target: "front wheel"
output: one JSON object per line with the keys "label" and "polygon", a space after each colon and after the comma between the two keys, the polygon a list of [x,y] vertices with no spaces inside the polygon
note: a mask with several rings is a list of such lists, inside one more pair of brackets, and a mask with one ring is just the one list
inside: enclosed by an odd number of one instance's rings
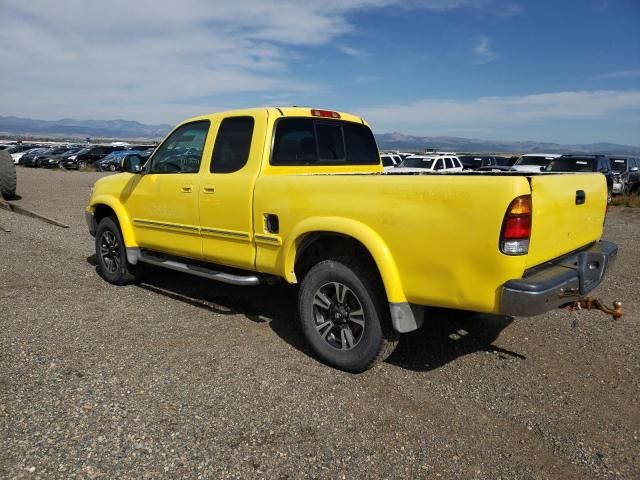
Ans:
{"label": "front wheel", "polygon": [[117,285],[127,285],[135,282],[139,280],[141,272],[138,266],[129,264],[126,257],[126,251],[121,232],[115,220],[111,217],[106,217],[101,220],[96,230],[95,244],[97,261],[97,269],[99,274],[110,283]]}
{"label": "front wheel", "polygon": [[347,257],[319,262],[308,273],[303,280],[299,295],[299,313],[302,330],[307,340],[314,351],[322,360],[339,369],[351,372],[359,372],[368,369],[391,354],[397,343],[397,334],[390,328],[389,309],[385,293],[377,272],[356,259]]}

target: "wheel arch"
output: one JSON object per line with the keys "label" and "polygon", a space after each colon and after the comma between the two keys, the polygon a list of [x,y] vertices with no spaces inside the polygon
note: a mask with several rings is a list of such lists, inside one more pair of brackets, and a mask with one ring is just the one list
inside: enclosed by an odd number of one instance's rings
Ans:
{"label": "wheel arch", "polygon": [[285,254],[285,277],[289,282],[294,283],[300,280],[306,271],[316,263],[325,259],[346,254],[360,256],[373,263],[379,274],[389,301],[395,303],[407,302],[402,286],[399,273],[390,250],[382,238],[372,229],[366,225],[356,221],[339,217],[308,218],[295,227],[284,246]]}
{"label": "wheel arch", "polygon": [[134,233],[128,216],[123,206],[109,197],[96,197],[88,208],[93,214],[96,225],[104,218],[110,216],[115,217],[123,237],[124,242],[126,247],[137,247]]}

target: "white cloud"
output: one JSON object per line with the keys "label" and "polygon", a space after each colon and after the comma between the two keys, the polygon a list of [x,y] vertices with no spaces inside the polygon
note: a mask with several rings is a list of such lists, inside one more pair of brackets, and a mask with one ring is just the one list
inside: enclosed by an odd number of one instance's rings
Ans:
{"label": "white cloud", "polygon": [[337,49],[346,55],[358,59],[362,60],[366,58],[368,55],[367,53],[359,49],[347,46],[341,45],[337,47]]}
{"label": "white cloud", "polygon": [[630,70],[623,70],[604,73],[594,75],[593,78],[608,79],[613,79],[636,78],[640,78],[640,69],[634,69]]}
{"label": "white cloud", "polygon": [[473,52],[475,56],[475,62],[479,64],[489,63],[494,60],[496,56],[495,52],[491,49],[489,37],[483,35],[479,37],[478,41],[474,47]]}
{"label": "white cloud", "polygon": [[480,126],[501,126],[553,119],[571,119],[578,120],[601,119],[630,112],[637,116],[640,112],[640,90],[628,91],[570,91],[518,96],[485,97],[469,100],[455,100],[425,99],[409,104],[380,106],[361,109],[356,113],[362,116],[379,132],[400,130],[407,133],[420,134],[436,128],[474,128]]}
{"label": "white cloud", "polygon": [[[326,45],[355,30],[346,17],[352,11],[389,7],[440,11],[461,8],[498,12],[497,4],[516,5],[510,0],[330,0],[302,2],[295,0],[187,0],[172,3],[149,0],[66,0],[53,2],[46,0],[0,0],[0,63],[4,72],[0,76],[0,113],[49,119],[71,116],[79,118],[128,118],[151,122],[170,122],[219,107],[223,95],[261,94],[291,98],[321,92],[327,87],[300,81],[295,75],[295,66],[302,58],[301,47]],[[344,53],[355,56],[364,54],[353,47],[341,47]]]}

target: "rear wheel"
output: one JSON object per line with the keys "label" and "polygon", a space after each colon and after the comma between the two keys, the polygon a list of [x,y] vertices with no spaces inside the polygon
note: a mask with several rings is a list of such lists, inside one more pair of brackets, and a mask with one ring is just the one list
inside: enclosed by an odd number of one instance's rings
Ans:
{"label": "rear wheel", "polygon": [[100,222],[96,230],[95,244],[96,252],[98,273],[106,280],[111,283],[117,285],[125,285],[134,283],[140,279],[141,275],[141,269],[137,266],[132,265],[128,263],[126,255],[126,250],[120,230],[116,220],[112,217],[105,217]]}
{"label": "rear wheel", "polygon": [[0,150],[0,195],[7,199],[15,198],[17,180],[16,179],[16,173],[14,161],[9,153],[3,150]]}
{"label": "rear wheel", "polygon": [[302,330],[313,350],[323,360],[334,367],[351,372],[358,372],[368,369],[391,354],[397,343],[397,333],[390,328],[389,309],[385,293],[376,270],[349,256],[321,262],[314,266],[304,278],[299,295],[299,313]]}

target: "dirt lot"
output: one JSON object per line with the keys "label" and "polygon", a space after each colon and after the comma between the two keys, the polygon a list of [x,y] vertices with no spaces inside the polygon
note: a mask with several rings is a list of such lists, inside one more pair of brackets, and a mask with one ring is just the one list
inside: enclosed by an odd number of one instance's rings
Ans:
{"label": "dirt lot", "polygon": [[621,246],[617,265],[597,292],[604,300],[622,299],[628,314],[618,323],[598,311],[576,315],[559,310],[530,320],[436,310],[431,312],[426,327],[405,337],[388,362],[361,375],[349,375],[327,367],[312,357],[296,325],[294,287],[231,287],[166,271],[154,271],[147,283],[128,287],[112,287],[97,276],[93,262],[93,243],[84,223],[83,212],[93,181],[102,174],[19,169],[19,204],[69,223],[68,230],[0,210],[0,225],[12,233],[0,232],[0,478],[373,478],[558,478],[640,478],[640,281],[640,209],[614,208],[607,221],[606,236]]}

